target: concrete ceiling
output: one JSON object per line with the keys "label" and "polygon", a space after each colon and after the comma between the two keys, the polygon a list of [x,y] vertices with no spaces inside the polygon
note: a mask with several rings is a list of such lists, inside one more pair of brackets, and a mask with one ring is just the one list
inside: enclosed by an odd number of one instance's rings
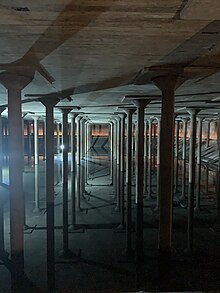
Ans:
{"label": "concrete ceiling", "polygon": [[[151,78],[168,72],[181,71],[186,77],[186,81],[175,94],[209,93],[216,92],[210,95],[182,96],[176,97],[176,101],[183,102],[176,105],[177,109],[187,105],[192,101],[197,105],[201,104],[201,100],[208,100],[220,97],[220,0],[135,0],[52,0],[37,1],[11,0],[1,0],[0,9],[0,70],[27,72],[32,69],[36,72],[33,80],[23,91],[23,100],[29,99],[23,105],[23,111],[31,111],[44,115],[44,107],[35,100],[44,94],[48,94],[52,100],[55,92],[58,96],[72,98],[72,102],[65,99],[61,101],[59,105],[82,106],[81,112],[90,113],[112,113],[116,110],[117,104],[121,104],[123,96],[134,93],[161,94],[151,82]],[[0,105],[7,104],[7,93],[4,87],[0,85]],[[157,104],[148,108],[146,112],[153,113],[161,107]],[[60,117],[59,110],[55,109],[56,118]],[[104,115],[97,116],[93,115],[94,119],[98,119]],[[205,111],[211,113],[213,110]]]}

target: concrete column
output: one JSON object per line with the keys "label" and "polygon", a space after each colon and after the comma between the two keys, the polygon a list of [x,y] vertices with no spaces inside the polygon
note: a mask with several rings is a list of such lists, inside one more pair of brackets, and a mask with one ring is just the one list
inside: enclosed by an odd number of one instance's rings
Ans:
{"label": "concrete column", "polygon": [[81,145],[80,147],[81,143],[81,129],[80,124],[81,126],[80,120],[81,122],[82,117],[78,116],[77,119],[77,151],[76,149],[77,153],[77,165],[80,165],[81,163]]}
{"label": "concrete column", "polygon": [[80,148],[81,148],[80,152],[81,156],[81,160],[83,160],[85,153],[85,123],[86,119],[83,117],[80,121],[80,129],[81,133],[80,138]]}
{"label": "concrete column", "polygon": [[117,138],[118,140],[117,133],[117,123],[116,119],[113,119],[114,131],[114,139],[113,137],[114,145],[114,149],[113,147],[114,153],[114,158],[116,162],[117,160]]}
{"label": "concrete column", "polygon": [[143,179],[144,173],[144,111],[146,106],[148,102],[146,99],[134,99],[133,102],[137,109],[137,128],[136,139],[137,143],[136,156],[136,259],[138,264],[142,263],[143,259],[144,252],[143,241],[143,231],[144,227],[143,222],[143,209],[144,187],[144,177]]}
{"label": "concrete column", "polygon": [[144,190],[146,195],[147,193],[147,188],[148,182],[147,184],[148,178],[147,174],[148,168],[148,124],[146,120],[145,125],[145,134],[144,151]]}
{"label": "concrete column", "polygon": [[25,154],[24,145],[24,119],[27,115],[29,113],[22,113],[22,143],[23,157],[22,155],[23,159],[23,172],[25,167],[25,162],[24,158]]}
{"label": "concrete column", "polygon": [[34,121],[34,161],[35,165],[38,165],[39,163],[39,151],[38,136],[38,123],[39,117],[35,117],[35,116],[33,117]]}
{"label": "concrete column", "polygon": [[69,229],[70,231],[76,229],[76,194],[75,181],[76,163],[76,156],[75,158],[76,150],[76,117],[79,115],[76,113],[71,113],[71,199],[72,207],[71,205],[72,210],[71,219],[71,225]]}
{"label": "concrete column", "polygon": [[207,121],[206,136],[206,148],[208,148],[210,143],[210,126],[211,120],[209,120]]}
{"label": "concrete column", "polygon": [[35,167],[35,172],[34,177],[35,175],[34,179],[35,177],[35,207],[33,211],[35,213],[39,213],[41,211],[39,201],[40,201],[39,194],[39,168],[38,166],[40,165],[36,164]]}
{"label": "concrete column", "polygon": [[137,109],[137,120],[136,143],[136,260],[139,268],[138,272],[142,265],[144,251],[143,240],[143,227],[144,229],[143,220],[143,209],[144,187],[144,112],[146,105],[153,99],[148,99],[147,97],[139,96],[134,96],[125,96],[125,99],[133,102]]}
{"label": "concrete column", "polygon": [[120,182],[120,200],[121,218],[120,224],[118,228],[119,229],[124,230],[125,228],[125,216],[124,197],[124,193],[125,175],[125,150],[124,152],[125,146],[125,120],[126,114],[124,113],[120,113],[119,116],[121,118],[121,122],[120,127],[121,127],[120,144]]}
{"label": "concrete column", "polygon": [[[1,257],[8,256],[6,252],[5,253],[4,236],[4,205],[5,203],[1,195],[0,202],[0,260],[1,258]],[[2,172],[3,164],[3,136],[2,121],[2,117],[1,115],[2,113],[5,109],[5,107],[0,106],[0,184],[4,183],[3,182],[3,176]]]}
{"label": "concrete column", "polygon": [[47,160],[46,159],[46,123],[44,117],[42,122],[43,128],[43,161]]}
{"label": "concrete column", "polygon": [[30,165],[32,158],[32,142],[31,127],[31,121],[29,120],[27,120],[27,125],[28,141],[28,161]]}
{"label": "concrete column", "polygon": [[2,112],[7,108],[0,106],[0,184],[4,183],[3,182],[3,136],[2,121],[2,115],[1,117]]}
{"label": "concrete column", "polygon": [[174,193],[177,193],[178,191],[178,175],[179,165],[178,161],[179,157],[179,122],[180,121],[176,120],[176,124],[175,133],[176,131],[175,138],[176,138],[175,141],[176,142],[175,145],[175,173],[174,171],[175,176],[174,191]]}
{"label": "concrete column", "polygon": [[218,145],[218,149],[219,157],[218,166],[217,187],[217,221],[216,230],[219,231],[220,231],[220,114],[218,114],[218,131],[217,135]]}
{"label": "concrete column", "polygon": [[156,171],[156,151],[155,153],[156,147],[155,149],[156,143],[156,123],[154,123],[153,126],[154,126],[153,129],[153,138],[154,138],[152,146],[153,162],[153,172],[155,175]]}
{"label": "concrete column", "polygon": [[185,199],[186,189],[186,151],[187,133],[187,118],[182,118],[182,127],[183,125],[182,131],[183,135],[182,150],[182,191],[180,199]]}
{"label": "concrete column", "polygon": [[148,120],[149,130],[148,147],[148,198],[152,198],[152,193],[151,195],[152,191],[152,118],[149,118]]}
{"label": "concrete column", "polygon": [[121,136],[120,117],[116,117],[117,125],[117,138],[118,136],[117,143],[117,159],[116,161],[117,165],[116,170],[117,178],[117,182],[116,186],[117,190],[116,194],[117,194],[116,200],[116,204],[115,211],[120,212],[121,208],[120,193],[120,175],[121,153],[121,149],[120,140]]}
{"label": "concrete column", "polygon": [[17,269],[23,271],[24,269],[24,235],[23,231],[24,227],[24,204],[23,181],[23,160],[22,137],[22,125],[21,102],[21,88],[8,88],[8,103],[9,107],[8,111],[9,143],[9,180],[10,202],[10,230],[11,257],[12,261]]}
{"label": "concrete column", "polygon": [[62,157],[63,181],[62,189],[63,191],[63,248],[60,254],[61,257],[66,258],[72,257],[72,253],[69,248],[68,226],[68,151],[69,147],[68,132],[68,114],[71,110],[72,109],[61,108],[60,109],[62,113],[62,143],[63,147],[62,152]]}
{"label": "concrete column", "polygon": [[113,135],[114,133],[113,142],[113,177],[114,193],[114,199],[117,199],[117,163],[116,165],[117,159],[117,138],[118,140],[117,133],[117,124],[115,119],[112,119],[113,127]]}
{"label": "concrete column", "polygon": [[159,250],[161,259],[168,259],[171,252],[172,240],[172,224],[173,220],[172,213],[173,191],[173,156],[174,134],[174,91],[184,80],[176,76],[171,75],[164,76],[158,77],[153,80],[154,84],[162,91],[162,104],[161,119],[160,152],[160,203],[159,226]]}
{"label": "concrete column", "polygon": [[194,220],[193,222],[194,214],[194,197],[195,177],[195,157],[196,137],[196,116],[199,111],[195,109],[191,109],[188,111],[190,115],[190,139],[189,160],[189,180],[188,201],[188,219],[187,240],[187,249],[190,253],[193,249],[193,238]]}
{"label": "concrete column", "polygon": [[126,194],[126,243],[125,250],[123,254],[128,257],[130,257],[133,255],[132,242],[132,134],[133,136],[132,129],[132,115],[135,111],[135,109],[125,109],[125,111],[127,115],[127,147],[126,168],[126,183],[127,187]]}
{"label": "concrete column", "polygon": [[160,196],[160,152],[161,140],[160,142],[161,138],[161,118],[159,117],[157,117],[158,129],[157,146],[157,203],[156,210],[160,209],[159,208]]}
{"label": "concrete column", "polygon": [[200,211],[200,201],[201,183],[201,158],[202,140],[202,125],[203,119],[202,117],[198,117],[197,119],[198,121],[198,133],[197,150],[197,163],[196,170],[197,175],[196,182],[197,180],[196,189],[196,204],[195,211],[198,212]]}
{"label": "concrete column", "polygon": [[85,168],[86,164],[85,155],[85,135],[86,137],[85,130],[86,127],[85,127],[87,119],[84,116],[81,121],[81,160],[84,160],[82,161],[81,162],[81,195],[84,200],[85,198],[86,191],[85,188]]}
{"label": "concrete column", "polygon": [[109,122],[110,128],[110,180],[112,180],[112,186],[113,184],[113,177],[114,161],[113,155],[114,141],[114,125],[112,121]]}
{"label": "concrete column", "polygon": [[46,216],[47,230],[47,270],[48,286],[49,290],[54,290],[55,284],[55,244],[54,221],[54,107],[60,100],[54,97],[53,99],[49,98],[45,98],[39,99],[46,108],[46,168],[46,206],[47,212]]}
{"label": "concrete column", "polygon": [[60,152],[60,134],[59,136],[60,132],[60,122],[57,121],[56,124],[57,138],[57,154],[61,153]]}

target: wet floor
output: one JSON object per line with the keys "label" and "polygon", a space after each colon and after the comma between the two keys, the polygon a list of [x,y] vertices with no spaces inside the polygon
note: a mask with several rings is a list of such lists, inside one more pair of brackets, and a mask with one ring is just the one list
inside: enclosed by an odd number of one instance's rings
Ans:
{"label": "wet floor", "polygon": [[[145,255],[142,265],[137,265],[132,258],[125,259],[122,254],[125,248],[126,241],[125,233],[118,230],[121,219],[120,214],[115,210],[116,202],[115,192],[116,188],[112,173],[108,149],[94,149],[88,156],[76,173],[76,182],[81,182],[81,196],[76,188],[76,217],[75,230],[68,232],[68,247],[77,257],[67,259],[59,256],[63,248],[62,195],[62,155],[55,156],[55,276],[55,288],[51,292],[132,292],[140,290],[151,291],[168,291],[215,290],[220,288],[220,234],[212,229],[217,214],[216,201],[216,173],[204,166],[202,167],[201,186],[201,211],[195,214],[194,241],[195,251],[193,256],[187,255],[184,251],[186,247],[187,209],[184,205],[186,201],[180,201],[181,191],[181,161],[179,161],[177,192],[174,196],[174,202],[173,257],[169,262],[159,263],[157,258],[158,236],[158,213],[155,209],[157,202],[157,168],[152,166],[151,199],[148,195],[148,188],[146,188],[146,197],[144,201],[144,249]],[[26,224],[28,228],[25,232],[25,278],[20,292],[48,292],[47,274],[46,225],[45,176],[45,162],[41,158],[39,166],[25,164],[24,179],[24,187],[26,203]],[[4,180],[5,186],[0,187],[2,203],[4,202],[4,222],[5,250],[9,252],[9,210],[7,184],[7,168],[4,168]],[[11,292],[11,282],[10,265],[2,262],[0,266],[0,292]],[[69,217],[68,222],[72,224],[71,176],[69,176],[69,196],[68,203]],[[132,217],[134,223],[136,214],[135,203],[135,188],[133,185],[132,198]],[[132,240],[132,245],[135,250],[135,225],[133,225]]]}

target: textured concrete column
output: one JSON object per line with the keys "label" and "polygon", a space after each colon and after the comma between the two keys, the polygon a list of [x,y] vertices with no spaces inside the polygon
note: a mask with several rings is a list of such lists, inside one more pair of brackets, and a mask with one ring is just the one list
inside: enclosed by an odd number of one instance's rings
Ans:
{"label": "textured concrete column", "polygon": [[39,151],[38,136],[38,123],[39,117],[35,116],[33,117],[34,123],[34,161],[35,165],[38,165],[39,163]]}
{"label": "textured concrete column", "polygon": [[160,152],[161,140],[160,142],[161,138],[161,118],[159,117],[157,117],[158,129],[157,146],[157,203],[156,210],[160,209],[159,208],[160,196]]}
{"label": "textured concrete column", "polygon": [[175,141],[175,173],[174,171],[175,176],[174,191],[174,193],[177,193],[178,191],[178,178],[179,162],[178,163],[179,155],[179,120],[176,120],[176,124],[175,133],[176,131],[175,138],[176,138]]}
{"label": "textured concrete column", "polygon": [[43,128],[43,161],[47,160],[46,159],[46,124],[44,116],[43,118],[42,124]]}
{"label": "textured concrete column", "polygon": [[147,185],[148,178],[147,174],[148,166],[148,124],[146,119],[145,126],[145,133],[144,150],[144,190],[146,195],[147,193],[147,187],[148,183]]}
{"label": "textured concrete column", "polygon": [[2,112],[7,108],[0,106],[0,184],[2,184],[3,180],[3,136],[2,121],[2,115],[1,117]]}
{"label": "textured concrete column", "polygon": [[4,236],[4,204],[1,198],[0,205],[0,258],[1,260],[4,256],[8,256],[5,251]]}
{"label": "textured concrete column", "polygon": [[152,193],[151,195],[152,189],[152,118],[149,118],[148,120],[149,130],[148,147],[148,197],[151,198],[152,198]]}
{"label": "textured concrete column", "polygon": [[86,199],[85,198],[86,191],[85,188],[85,167],[86,163],[85,156],[85,127],[87,119],[84,116],[81,121],[81,160],[84,160],[82,161],[81,162],[81,194],[82,198]]}
{"label": "textured concrete column", "polygon": [[113,177],[114,161],[113,153],[114,149],[113,151],[114,145],[114,125],[112,121],[109,122],[110,128],[110,180],[112,180],[112,186],[113,184],[113,179],[114,175]]}
{"label": "textured concrete column", "polygon": [[39,196],[39,168],[37,163],[35,166],[34,174],[35,184],[34,182],[35,186],[35,207],[33,211],[35,213],[39,213],[41,211],[39,201],[40,201]]}
{"label": "textured concrete column", "polygon": [[133,125],[132,130],[133,128],[133,135],[132,140],[133,138],[132,143],[133,157],[135,156],[136,148],[136,141],[135,137],[136,129],[136,125],[134,121]]}
{"label": "textured concrete column", "polygon": [[113,120],[112,118],[113,128],[113,135],[114,133],[113,142],[113,177],[114,193],[114,199],[117,199],[117,163],[116,165],[117,159],[117,138],[118,140],[117,133],[117,125],[115,117]]}
{"label": "textured concrete column", "polygon": [[182,190],[180,199],[185,199],[186,189],[186,151],[187,133],[187,118],[182,118],[182,127],[183,125],[182,131],[183,135],[182,150]]}
{"label": "textured concrete column", "polygon": [[33,123],[29,120],[27,120],[27,126],[28,142],[28,161],[30,165],[32,158],[32,140],[31,127],[31,123]]}
{"label": "textured concrete column", "polygon": [[81,139],[80,142],[80,148],[81,148],[80,152],[81,156],[81,161],[84,158],[85,154],[85,123],[86,119],[83,117],[80,121],[80,129],[81,133],[80,138]]}
{"label": "textured concrete column", "polygon": [[143,206],[144,190],[143,185],[144,187],[144,177],[143,179],[144,173],[144,111],[146,106],[148,102],[146,99],[134,99],[133,102],[137,109],[137,117],[138,121],[136,137],[137,145],[136,143],[137,148],[136,153],[136,257],[137,263],[142,263],[143,259],[144,252],[143,239],[143,231],[144,227],[143,222]]}
{"label": "textured concrete column", "polygon": [[217,223],[216,228],[217,228],[216,230],[220,231],[220,114],[218,114],[218,131],[217,135],[218,147],[219,158],[218,163],[218,171],[217,175],[218,173],[217,179],[218,177],[217,184]]}
{"label": "textured concrete column", "polygon": [[20,76],[16,75],[16,73],[4,71],[5,72],[0,73],[0,81],[4,87],[8,90],[8,130],[9,134],[8,138],[9,160],[9,187],[10,209],[10,239],[11,259],[12,271],[11,269],[12,283],[12,292],[18,290],[21,284],[21,276],[24,272],[24,204],[23,181],[23,166],[24,161],[22,145],[22,123],[21,100],[21,92],[32,80],[34,76],[29,76],[25,73]]}
{"label": "textured concrete column", "polygon": [[160,203],[159,226],[159,248],[160,256],[165,258],[169,257],[171,252],[172,240],[172,221],[173,223],[172,214],[173,190],[173,156],[174,134],[174,90],[184,81],[175,76],[170,75],[158,77],[153,80],[154,84],[162,91],[162,106],[161,119],[160,162]]}
{"label": "textured concrete column", "polygon": [[125,99],[133,102],[137,109],[137,121],[136,144],[136,251],[135,249],[136,254],[136,258],[137,264],[141,266],[143,260],[144,250],[143,231],[144,227],[143,222],[143,210],[144,188],[144,113],[146,105],[153,99],[143,96],[135,96],[126,96]]}
{"label": "textured concrete column", "polygon": [[198,122],[198,132],[197,149],[197,164],[196,168],[197,174],[196,181],[196,204],[195,211],[198,212],[200,211],[200,201],[201,183],[201,158],[202,140],[202,126],[203,118],[201,117],[199,117],[197,118]]}
{"label": "textured concrete column", "polygon": [[210,142],[210,126],[211,120],[209,120],[207,121],[206,136],[206,146],[208,149]]}
{"label": "textured concrete column", "polygon": [[113,131],[114,135],[113,140],[113,157],[116,162],[117,160],[117,126],[116,119],[112,119],[113,127]]}
{"label": "textured concrete column", "polygon": [[[5,253],[4,236],[4,205],[5,203],[1,195],[0,202],[0,260],[1,258],[1,257],[8,256],[6,252]],[[3,142],[3,136],[2,121],[2,117],[1,115],[2,113],[5,109],[5,107],[0,106],[0,184],[4,183],[3,182],[3,176],[2,172],[3,162],[3,150],[2,146]]]}
{"label": "textured concrete column", "polygon": [[120,127],[121,127],[120,144],[120,182],[120,201],[121,219],[120,224],[118,228],[121,229],[125,229],[125,215],[124,198],[124,194],[125,176],[125,134],[125,120],[126,114],[124,113],[120,113],[119,116],[121,118],[121,122]]}
{"label": "textured concrete column", "polygon": [[156,138],[157,140],[156,129],[157,125],[154,121],[153,136],[154,140],[153,149],[153,172],[155,175],[156,171],[156,163],[157,165],[156,160]]}
{"label": "textured concrete column", "polygon": [[76,228],[76,194],[75,181],[76,163],[76,121],[76,117],[79,115],[76,113],[71,113],[71,201],[72,205],[71,207],[72,211],[71,218],[71,225],[69,229],[70,230],[75,230]]}
{"label": "textured concrete column", "polygon": [[68,114],[72,109],[67,108],[63,108],[61,107],[60,109],[62,113],[62,143],[63,147],[62,152],[62,156],[63,182],[62,188],[63,194],[63,244],[63,248],[60,254],[60,256],[64,258],[68,258],[72,256],[72,252],[69,249],[68,225],[68,151],[69,147],[68,132]]}
{"label": "textured concrete column", "polygon": [[23,181],[22,175],[23,171],[23,160],[22,137],[22,127],[21,104],[21,88],[8,88],[8,98],[9,108],[8,112],[9,142],[9,179],[10,201],[10,215],[11,255],[14,265],[19,267],[22,271],[24,268],[24,236],[23,232],[24,226],[24,204]]}
{"label": "textured concrete column", "polygon": [[27,115],[29,113],[22,113],[22,143],[23,157],[22,155],[23,159],[23,170],[24,172],[25,165],[25,161],[24,156],[25,158],[24,142],[24,119]]}
{"label": "textured concrete column", "polygon": [[132,127],[132,116],[135,111],[135,109],[130,108],[132,109],[125,109],[125,111],[127,115],[127,146],[126,167],[126,184],[127,186],[126,195],[126,244],[124,254],[125,256],[129,257],[133,255],[132,242],[132,190],[132,134],[133,136]]}
{"label": "textured concrete column", "polygon": [[80,128],[81,123],[80,122],[82,118],[83,117],[79,116],[77,118],[77,165],[80,165],[81,163],[81,146],[80,148],[81,140],[81,126]]}
{"label": "textured concrete column", "polygon": [[60,152],[60,122],[57,121],[56,124],[57,140],[56,138],[57,144],[57,154],[61,153]]}
{"label": "textured concrete column", "polygon": [[195,156],[196,136],[196,115],[199,111],[195,109],[190,109],[188,111],[190,115],[190,139],[189,160],[189,180],[188,201],[188,219],[187,240],[187,249],[190,253],[193,249],[193,239],[194,219],[193,221],[194,215],[194,198],[195,178]]}
{"label": "textured concrete column", "polygon": [[116,204],[115,211],[120,212],[121,207],[120,194],[120,175],[121,153],[121,149],[120,140],[121,136],[120,117],[116,116],[117,126],[117,138],[118,136],[117,143],[117,157],[116,161],[117,165],[116,169],[117,179],[117,190],[116,194],[117,194],[116,200]]}
{"label": "textured concrete column", "polygon": [[46,168],[46,206],[47,212],[46,216],[47,230],[47,274],[48,284],[49,290],[53,290],[55,286],[55,244],[54,221],[54,107],[60,100],[54,97],[53,99],[49,98],[45,98],[39,99],[46,108]]}

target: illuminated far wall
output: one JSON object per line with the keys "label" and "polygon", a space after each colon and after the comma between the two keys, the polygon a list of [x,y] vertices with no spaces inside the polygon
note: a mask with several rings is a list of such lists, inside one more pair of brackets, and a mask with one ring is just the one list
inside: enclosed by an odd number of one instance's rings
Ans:
{"label": "illuminated far wall", "polygon": [[92,131],[91,146],[94,147],[109,147],[109,140],[110,132],[110,128],[109,124],[93,124],[92,127]]}
{"label": "illuminated far wall", "polygon": [[[210,139],[213,140],[217,140],[217,121],[211,121],[210,126]],[[207,121],[203,121],[202,128],[202,138],[204,141],[207,137],[207,129],[208,125]],[[188,121],[187,126],[187,138],[191,137],[190,136],[190,121]],[[181,138],[183,136],[182,129],[182,123],[180,123],[180,130],[179,134]]]}

